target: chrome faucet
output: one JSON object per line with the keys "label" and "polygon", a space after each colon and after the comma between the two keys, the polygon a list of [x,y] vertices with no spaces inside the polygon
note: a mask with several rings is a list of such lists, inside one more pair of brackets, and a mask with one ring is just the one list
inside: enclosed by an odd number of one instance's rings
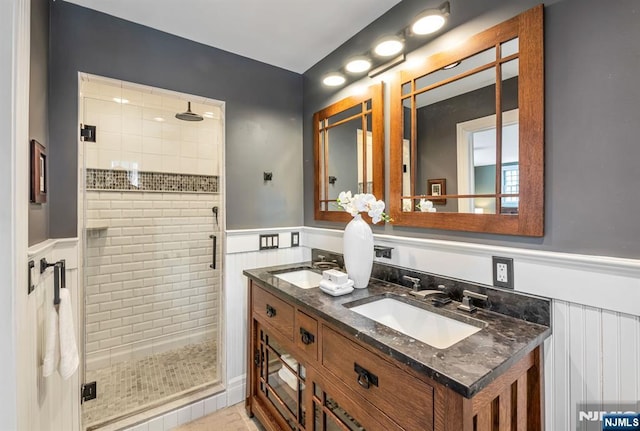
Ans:
{"label": "chrome faucet", "polygon": [[327,261],[325,256],[323,255],[319,255],[317,256],[319,260],[312,262],[312,267],[324,270],[325,269],[336,269],[340,268],[340,266],[337,261],[338,260],[333,259],[332,261]]}
{"label": "chrome faucet", "polygon": [[463,294],[462,303],[456,308],[464,311],[471,313],[475,311],[478,307],[473,306],[471,302],[471,298],[472,298],[484,301],[488,301],[488,297],[489,296],[464,289]]}
{"label": "chrome faucet", "polygon": [[421,284],[420,286],[421,281],[420,278],[408,276],[409,275],[405,275],[402,277],[404,280],[411,281],[409,282],[413,283],[413,291],[416,292],[420,290]]}

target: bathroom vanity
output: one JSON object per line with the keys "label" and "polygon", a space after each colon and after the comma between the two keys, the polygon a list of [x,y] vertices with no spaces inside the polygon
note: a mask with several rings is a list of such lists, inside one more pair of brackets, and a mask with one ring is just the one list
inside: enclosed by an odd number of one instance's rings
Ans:
{"label": "bathroom vanity", "polygon": [[[244,274],[249,278],[248,302],[247,391],[246,407],[249,415],[255,415],[267,430],[426,430],[449,431],[542,430],[543,402],[542,342],[551,332],[549,326],[482,309],[472,314],[457,310],[457,301],[437,307],[427,300],[418,300],[409,295],[410,288],[374,279],[366,289],[358,289],[348,295],[333,298],[316,288],[301,288],[277,275],[311,266],[307,263],[246,270]],[[449,323],[472,329],[456,338],[427,343],[405,333],[375,321],[376,310],[397,307],[405,315],[405,308],[433,317],[432,330],[454,335]]]}

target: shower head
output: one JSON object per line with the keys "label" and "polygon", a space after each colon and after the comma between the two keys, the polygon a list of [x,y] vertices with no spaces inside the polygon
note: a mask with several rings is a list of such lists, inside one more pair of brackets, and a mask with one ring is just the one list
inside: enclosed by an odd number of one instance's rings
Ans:
{"label": "shower head", "polygon": [[191,104],[192,103],[188,102],[188,108],[186,112],[180,113],[178,113],[174,116],[178,119],[185,121],[203,121],[203,117],[202,116],[191,111]]}

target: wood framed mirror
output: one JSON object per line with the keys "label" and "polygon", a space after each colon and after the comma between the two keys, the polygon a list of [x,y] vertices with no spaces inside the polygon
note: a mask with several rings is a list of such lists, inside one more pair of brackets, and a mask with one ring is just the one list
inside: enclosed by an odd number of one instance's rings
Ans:
{"label": "wood framed mirror", "polygon": [[315,113],[313,119],[315,174],[314,201],[315,220],[340,221],[348,221],[353,217],[338,207],[336,200],[341,191],[350,191],[354,194],[359,193],[372,193],[378,199],[384,199],[384,140],[383,111],[383,83],[369,87],[364,94],[343,99]]}
{"label": "wood framed mirror", "polygon": [[544,207],[544,93],[543,6],[540,5],[478,34],[453,49],[430,56],[420,70],[400,71],[391,88],[390,212],[396,225],[526,236],[542,236]]}

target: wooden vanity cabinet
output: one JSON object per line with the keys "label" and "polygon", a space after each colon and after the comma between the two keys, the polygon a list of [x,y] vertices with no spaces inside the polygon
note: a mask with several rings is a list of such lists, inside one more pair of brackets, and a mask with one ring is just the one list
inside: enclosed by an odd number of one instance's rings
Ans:
{"label": "wooden vanity cabinet", "polygon": [[[249,281],[249,319],[248,374],[246,408],[249,415],[255,415],[267,430],[333,431],[340,430],[502,431],[541,431],[543,427],[541,349],[536,348],[471,398],[467,398],[405,365],[386,356],[340,330],[308,309],[303,309],[287,301],[286,297],[267,291],[254,281]],[[276,308],[275,314],[267,311],[269,307]]]}

